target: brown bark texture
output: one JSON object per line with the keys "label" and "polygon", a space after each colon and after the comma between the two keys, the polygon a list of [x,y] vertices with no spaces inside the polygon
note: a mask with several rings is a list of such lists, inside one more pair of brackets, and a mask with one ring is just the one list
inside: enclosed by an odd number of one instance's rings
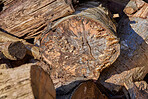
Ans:
{"label": "brown bark texture", "polygon": [[[11,60],[15,60],[22,59],[24,58],[26,54],[26,50],[25,45],[20,41],[16,41],[18,42],[12,42],[0,43],[0,50],[5,57],[7,58]],[[3,56],[1,58],[0,56],[0,60],[2,58],[5,58]]]}
{"label": "brown bark texture", "polygon": [[4,69],[0,70],[0,99],[56,99],[56,93],[51,79],[49,75],[40,67],[34,64],[30,63],[31,64],[26,64],[16,68],[12,69]]}
{"label": "brown bark texture", "polygon": [[148,72],[148,32],[147,27],[148,19],[145,19],[133,17],[123,17],[119,23],[119,27],[118,31],[120,39],[121,49],[121,53],[120,55],[113,65],[108,68],[102,72],[102,73],[99,80],[104,86],[112,91],[115,90],[115,91],[119,91],[119,90],[125,81],[131,78],[132,78],[133,81],[142,80]]}
{"label": "brown bark texture", "polygon": [[75,14],[65,17],[54,24],[49,31],[49,32],[43,34],[41,44],[41,53],[43,58],[52,68],[51,77],[56,87],[76,80],[97,79],[98,79],[99,75],[100,72],[105,68],[109,66],[116,60],[119,55],[120,51],[120,48],[119,41],[116,35],[116,27],[111,18],[109,17],[108,12],[104,7],[99,7],[100,3],[91,1],[87,3],[83,4],[77,9]]}
{"label": "brown bark texture", "polygon": [[22,39],[19,39],[15,37],[1,31],[0,32],[0,42],[15,42],[19,41],[23,42],[23,43],[25,46],[27,50],[27,54],[31,55],[32,56],[36,59],[40,59],[41,56],[40,55],[39,48],[35,46],[34,45],[29,43]]}
{"label": "brown bark texture", "polygon": [[18,37],[23,37],[30,38],[42,32],[46,26],[48,22],[51,22],[57,19],[62,17],[73,13],[74,11],[74,9],[72,5],[72,1],[70,0],[7,0],[11,2],[8,3],[7,1],[7,6],[4,10],[0,12],[0,27],[6,31]]}

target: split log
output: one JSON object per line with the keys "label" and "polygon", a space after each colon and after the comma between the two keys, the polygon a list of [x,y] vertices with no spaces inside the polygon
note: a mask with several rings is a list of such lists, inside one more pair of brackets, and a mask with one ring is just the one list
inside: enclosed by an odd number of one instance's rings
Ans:
{"label": "split log", "polygon": [[17,68],[11,69],[6,69],[0,70],[0,99],[55,99],[56,95],[54,87],[51,79],[49,75],[45,72],[44,71],[41,67],[37,66],[34,64],[25,64],[27,65],[23,65]]}
{"label": "split log", "polygon": [[15,42],[19,41],[23,42],[23,43],[25,46],[27,50],[27,53],[32,56],[36,59],[40,59],[41,56],[40,55],[39,48],[35,46],[34,45],[29,43],[22,39],[19,39],[8,34],[1,31],[0,32],[0,42],[10,42],[8,41],[13,42]]}
{"label": "split log", "polygon": [[[98,2],[93,2],[93,1],[80,5],[82,6],[78,8],[76,12],[78,14],[68,16],[56,22],[47,33],[43,34],[43,37],[41,42],[41,46],[40,50],[44,60],[52,67],[51,77],[56,87],[56,88],[62,85],[67,84],[73,81],[78,80],[94,79],[98,79],[99,75],[100,72],[105,68],[109,66],[116,60],[120,53],[120,48],[119,41],[115,34],[116,34],[116,27],[109,16],[108,15],[108,11],[104,8],[100,7]],[[83,10],[86,9],[88,10]]]}
{"label": "split log", "polygon": [[12,0],[7,0],[10,1],[7,6],[8,6],[6,9],[0,12],[0,27],[6,31],[18,37],[23,37],[30,38],[42,32],[47,25],[48,22],[51,22],[57,19],[62,17],[73,13],[74,11],[74,9],[72,5],[72,0]]}
{"label": "split log", "polygon": [[19,41],[15,42],[12,42],[0,43],[0,50],[6,58],[11,59],[9,60],[14,60],[23,59],[25,57],[26,53],[26,49],[23,43]]}
{"label": "split log", "polygon": [[148,32],[147,27],[148,19],[137,18],[133,17],[123,17],[120,21],[119,27],[118,32],[119,30],[119,35],[121,43],[121,53],[119,57],[112,66],[108,68],[102,72],[99,80],[104,86],[112,91],[119,91],[122,85],[123,87],[124,82],[130,78],[134,79],[133,80],[133,81],[142,80],[148,72]]}

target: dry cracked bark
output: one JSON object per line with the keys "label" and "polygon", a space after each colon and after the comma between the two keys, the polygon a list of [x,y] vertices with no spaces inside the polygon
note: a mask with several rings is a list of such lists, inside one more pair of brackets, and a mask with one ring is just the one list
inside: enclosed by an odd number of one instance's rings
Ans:
{"label": "dry cracked bark", "polygon": [[42,32],[47,25],[48,22],[51,22],[57,19],[73,13],[74,11],[73,5],[72,4],[72,0],[9,0],[6,2],[4,2],[4,4],[7,3],[7,4],[6,8],[2,11],[0,13],[0,27],[6,31],[18,37],[23,37],[30,38]]}
{"label": "dry cracked bark", "polygon": [[[116,35],[116,27],[111,18],[109,17],[108,12],[104,7],[98,6],[101,4],[100,3],[92,1],[81,5],[76,11],[76,14],[69,16],[57,21],[52,27],[51,25],[51,30],[43,35],[41,43],[41,53],[44,60],[52,67],[51,76],[56,87],[56,88],[62,85],[67,84],[73,81],[78,80],[94,79],[98,79],[99,75],[99,71],[100,72],[105,68],[111,65],[116,59],[119,55],[120,51],[120,48],[119,41]],[[86,9],[88,10],[83,10]]]}
{"label": "dry cracked bark", "polygon": [[56,99],[56,94],[55,89],[53,85],[53,83],[50,77],[41,67],[36,65],[32,63],[28,64],[26,64],[16,68],[12,69],[1,69],[0,72],[0,99]]}

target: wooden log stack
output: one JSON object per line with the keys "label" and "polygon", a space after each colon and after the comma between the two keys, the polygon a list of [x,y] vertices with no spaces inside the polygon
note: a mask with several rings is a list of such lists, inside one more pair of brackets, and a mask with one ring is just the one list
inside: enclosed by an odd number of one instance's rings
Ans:
{"label": "wooden log stack", "polygon": [[[79,99],[77,98],[86,99],[118,99],[122,98],[131,99],[147,99],[148,95],[148,87],[146,78],[148,73],[148,31],[147,27],[148,19],[148,3],[142,0],[0,0],[0,99],[67,99]],[[117,23],[111,18],[116,18]]]}

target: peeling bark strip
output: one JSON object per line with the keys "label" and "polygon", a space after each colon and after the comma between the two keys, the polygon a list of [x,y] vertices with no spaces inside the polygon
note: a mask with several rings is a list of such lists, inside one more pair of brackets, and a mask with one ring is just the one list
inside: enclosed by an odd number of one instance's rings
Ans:
{"label": "peeling bark strip", "polygon": [[36,59],[40,59],[40,57],[41,57],[39,52],[39,48],[35,46],[34,45],[29,43],[22,39],[19,39],[10,35],[8,35],[8,34],[1,31],[0,32],[0,42],[15,42],[19,41],[23,42],[23,43],[25,46],[27,50],[27,54],[31,55],[32,56]]}
{"label": "peeling bark strip", "polygon": [[121,87],[121,85],[130,78],[134,79],[132,80],[134,81],[138,80],[142,80],[148,72],[148,26],[147,28],[148,19],[137,18],[131,17],[132,18],[127,18],[123,17],[123,19],[121,19],[119,26],[119,35],[121,42],[121,53],[119,57],[114,64],[110,67],[106,69],[102,72],[100,77],[100,81],[104,86],[112,91],[114,90],[118,92]]}
{"label": "peeling bark strip", "polygon": [[76,12],[80,12],[80,13],[66,17],[58,21],[52,26],[52,30],[45,34],[42,39],[41,45],[41,49],[42,55],[45,61],[52,66],[51,78],[56,81],[52,81],[55,83],[56,87],[76,80],[93,79],[98,79],[99,75],[99,71],[100,72],[105,68],[111,65],[116,59],[119,56],[120,50],[119,40],[117,38],[114,34],[116,32],[116,28],[114,24],[110,18],[107,14],[107,10],[106,12],[103,7],[98,7],[99,3],[95,2],[88,2],[85,7],[86,9],[88,6],[88,9],[83,11],[79,11],[85,8],[83,6],[79,8]]}
{"label": "peeling bark strip", "polygon": [[[23,59],[24,58],[26,54],[26,50],[25,46],[22,42],[18,41],[16,42],[12,42],[0,43],[0,50],[3,54],[4,56],[5,54],[5,57],[11,60]],[[1,56],[0,58],[1,60]]]}
{"label": "peeling bark strip", "polygon": [[51,79],[49,75],[40,67],[33,64],[25,64],[27,65],[23,65],[17,68],[11,69],[6,69],[0,70],[0,99],[55,99],[56,95],[54,87]]}
{"label": "peeling bark strip", "polygon": [[74,11],[72,4],[72,3],[67,2],[67,0],[14,0],[8,4],[9,7],[1,12],[0,13],[0,27],[10,33],[16,36],[20,37],[24,36],[28,38],[38,34],[42,32],[46,26],[47,25],[46,22],[53,21],[59,18],[73,13]]}

